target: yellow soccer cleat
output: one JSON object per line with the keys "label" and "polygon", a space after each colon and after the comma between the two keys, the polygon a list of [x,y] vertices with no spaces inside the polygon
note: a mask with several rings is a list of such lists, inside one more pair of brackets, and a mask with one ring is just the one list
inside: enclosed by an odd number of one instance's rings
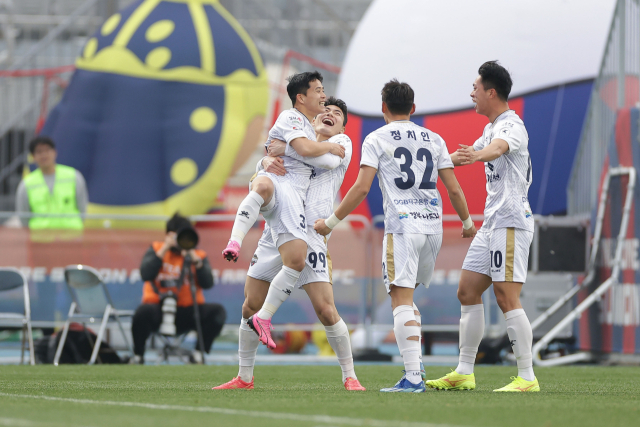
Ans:
{"label": "yellow soccer cleat", "polygon": [[442,390],[473,390],[476,386],[474,374],[466,375],[459,374],[453,370],[450,373],[438,379],[432,380],[427,380],[425,384],[430,388]]}
{"label": "yellow soccer cleat", "polygon": [[511,379],[514,380],[509,384],[501,388],[493,390],[495,392],[539,392],[540,390],[539,384],[537,378],[532,381],[528,381],[519,376],[514,378],[512,375]]}

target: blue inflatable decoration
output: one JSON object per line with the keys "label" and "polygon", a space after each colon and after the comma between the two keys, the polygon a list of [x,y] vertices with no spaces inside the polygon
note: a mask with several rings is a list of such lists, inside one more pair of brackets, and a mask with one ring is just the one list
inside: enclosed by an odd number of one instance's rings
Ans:
{"label": "blue inflatable decoration", "polygon": [[200,214],[209,209],[226,180],[246,159],[240,153],[253,150],[262,130],[268,99],[268,85],[266,72],[256,47],[234,18],[215,0],[139,0],[107,19],[98,32],[89,39],[76,63],[77,68],[60,104],[54,107],[41,133],[52,137],[58,146],[58,161],[81,170],[87,181],[90,200],[89,213],[106,213],[171,214],[179,209],[183,214]]}

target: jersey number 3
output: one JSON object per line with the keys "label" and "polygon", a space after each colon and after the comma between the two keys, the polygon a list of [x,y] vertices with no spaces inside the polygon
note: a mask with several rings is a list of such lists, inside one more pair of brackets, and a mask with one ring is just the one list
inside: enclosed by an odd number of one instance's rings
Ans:
{"label": "jersey number 3", "polygon": [[[401,177],[395,179],[395,183],[398,188],[402,190],[406,190],[412,188],[415,183],[415,175],[411,168],[413,161],[411,152],[405,147],[398,147],[394,153],[394,158],[401,159],[404,155],[404,163],[399,164],[402,172],[406,173],[407,179],[405,180]],[[434,165],[431,152],[425,148],[421,148],[417,151],[417,155],[416,157],[418,161],[426,161],[425,171],[418,189],[436,189],[436,182],[430,181]]]}

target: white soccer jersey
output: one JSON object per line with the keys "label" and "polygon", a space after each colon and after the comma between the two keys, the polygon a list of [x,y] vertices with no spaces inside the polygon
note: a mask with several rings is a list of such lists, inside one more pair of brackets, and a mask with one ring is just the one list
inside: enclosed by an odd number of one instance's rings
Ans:
{"label": "white soccer jersey", "polygon": [[482,136],[473,145],[474,150],[479,151],[486,147],[493,139],[502,139],[508,143],[509,149],[505,154],[490,162],[485,162],[486,186],[487,196],[484,213],[483,229],[490,230],[495,228],[514,227],[534,232],[534,221],[528,198],[528,190],[532,181],[532,174],[531,161],[528,149],[528,133],[520,117],[512,110],[508,110],[497,117],[495,121],[486,125]]}
{"label": "white soccer jersey", "polygon": [[[306,197],[305,208],[306,221],[307,227],[313,229],[314,224],[317,219],[328,218],[333,212],[333,207],[335,199],[344,179],[345,174],[352,157],[352,142],[348,136],[344,134],[338,134],[323,142],[330,142],[339,144],[345,147],[345,156],[344,158],[328,153],[324,155],[313,158],[300,156],[291,146],[286,146],[285,153],[296,159],[301,161],[314,167]],[[262,159],[257,163],[256,173],[263,169]]]}
{"label": "white soccer jersey", "polygon": [[454,168],[444,140],[439,135],[410,121],[394,121],[369,134],[363,142],[361,164],[376,168],[382,194],[385,219],[385,233],[403,233],[442,234],[442,201],[436,186],[439,169]]}
{"label": "white soccer jersey", "polygon": [[[318,219],[328,218],[333,212],[333,207],[336,196],[341,186],[352,156],[352,143],[349,137],[343,134],[339,134],[330,138],[327,142],[337,143],[345,147],[345,157],[341,159],[340,157],[330,154],[309,159],[310,163],[315,167],[307,194],[305,209],[307,226],[313,228],[315,221]],[[338,160],[332,165],[332,159]],[[331,169],[325,169],[328,167],[334,167]]]}
{"label": "white soccer jersey", "polygon": [[[287,148],[294,151],[289,145],[292,140],[302,137],[315,141],[316,139],[315,131],[312,125],[306,117],[296,109],[292,108],[281,113],[270,131],[265,147],[269,146],[271,140],[277,139],[287,143]],[[309,180],[313,170],[312,166],[308,165],[296,158],[286,155],[282,157],[287,174],[283,177],[290,182],[304,201],[309,184]]]}

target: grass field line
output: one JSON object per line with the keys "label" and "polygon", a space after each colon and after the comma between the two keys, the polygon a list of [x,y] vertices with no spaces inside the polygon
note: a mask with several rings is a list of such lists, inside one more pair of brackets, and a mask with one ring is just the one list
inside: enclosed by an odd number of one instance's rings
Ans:
{"label": "grass field line", "polygon": [[33,427],[38,425],[37,423],[22,419],[10,418],[0,418],[0,426],[17,427]]}
{"label": "grass field line", "polygon": [[41,395],[32,395],[5,393],[0,392],[0,396],[15,398],[32,399],[66,402],[79,404],[100,405],[130,407],[160,410],[182,411],[221,414],[233,416],[263,418],[313,423],[346,425],[353,426],[390,427],[460,427],[449,424],[436,424],[432,423],[376,420],[372,419],[345,417],[339,417],[324,415],[308,415],[292,413],[244,410],[203,406],[191,406],[158,404],[138,402],[81,399]]}

